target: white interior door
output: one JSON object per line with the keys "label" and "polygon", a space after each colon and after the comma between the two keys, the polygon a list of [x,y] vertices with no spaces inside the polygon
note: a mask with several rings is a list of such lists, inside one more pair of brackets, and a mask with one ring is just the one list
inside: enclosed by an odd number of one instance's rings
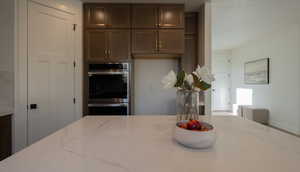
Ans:
{"label": "white interior door", "polygon": [[215,111],[230,111],[231,109],[231,74],[231,63],[229,57],[229,55],[221,53],[222,54],[213,54],[212,61],[212,71],[214,75],[216,80],[212,83],[212,110]]}
{"label": "white interior door", "polygon": [[[74,45],[73,16],[67,13],[40,5],[30,1],[28,8],[28,102],[29,106],[28,117],[28,143],[30,144],[44,137],[65,126],[75,120],[75,106],[73,101],[74,95],[74,68],[73,64],[74,60]],[[36,109],[33,105],[36,104]]]}
{"label": "white interior door", "polygon": [[230,75],[228,74],[215,74],[215,80],[212,86],[212,97],[213,103],[212,101],[213,107],[213,111],[229,111],[230,109],[231,100],[230,99]]}

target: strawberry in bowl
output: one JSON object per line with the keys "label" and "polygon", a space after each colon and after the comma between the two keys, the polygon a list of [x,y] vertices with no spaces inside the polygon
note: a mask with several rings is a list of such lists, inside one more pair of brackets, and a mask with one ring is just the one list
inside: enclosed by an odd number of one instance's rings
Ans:
{"label": "strawberry in bowl", "polygon": [[213,128],[210,124],[203,122],[201,122],[197,120],[190,120],[187,122],[188,121],[184,121],[177,123],[177,126],[184,129],[198,131],[208,131],[213,129]]}
{"label": "strawberry in bowl", "polygon": [[179,143],[188,147],[195,148],[206,148],[210,147],[215,144],[216,138],[216,133],[214,128],[212,125],[205,122],[200,121],[196,120],[189,120],[187,121],[182,121],[177,123],[175,127],[174,134],[174,139]]}

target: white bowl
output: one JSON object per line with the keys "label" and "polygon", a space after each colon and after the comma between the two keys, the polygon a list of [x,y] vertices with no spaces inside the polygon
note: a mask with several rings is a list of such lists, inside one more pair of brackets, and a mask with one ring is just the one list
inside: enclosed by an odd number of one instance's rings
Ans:
{"label": "white bowl", "polygon": [[216,132],[214,127],[208,123],[202,122],[203,123],[204,123],[212,128],[211,130],[207,131],[195,131],[182,128],[178,127],[177,123],[176,126],[174,130],[174,134],[173,136],[176,141],[185,146],[192,148],[206,148],[210,147],[214,145],[216,140]]}

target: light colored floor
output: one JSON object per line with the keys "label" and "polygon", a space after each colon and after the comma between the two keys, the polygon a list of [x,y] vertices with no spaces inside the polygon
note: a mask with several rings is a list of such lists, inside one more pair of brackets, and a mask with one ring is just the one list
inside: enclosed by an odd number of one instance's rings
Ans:
{"label": "light colored floor", "polygon": [[235,115],[231,112],[225,111],[214,111],[213,110],[212,115]]}
{"label": "light colored floor", "polygon": [[[212,115],[216,116],[215,115],[217,116],[218,115],[235,115],[231,112],[225,111],[213,111],[212,114]],[[268,126],[281,131],[286,133],[289,134],[299,137],[300,137],[300,135],[295,134],[285,130],[281,129],[280,128],[269,125]]]}

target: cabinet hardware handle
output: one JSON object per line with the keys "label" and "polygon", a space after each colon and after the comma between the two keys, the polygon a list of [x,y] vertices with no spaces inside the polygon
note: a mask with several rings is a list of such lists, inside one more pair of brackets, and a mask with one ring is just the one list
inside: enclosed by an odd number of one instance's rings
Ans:
{"label": "cabinet hardware handle", "polygon": [[28,107],[32,110],[35,109],[39,109],[38,108],[37,104],[30,104],[30,107]]}
{"label": "cabinet hardware handle", "polygon": [[162,41],[159,41],[159,48],[163,48],[163,44]]}

